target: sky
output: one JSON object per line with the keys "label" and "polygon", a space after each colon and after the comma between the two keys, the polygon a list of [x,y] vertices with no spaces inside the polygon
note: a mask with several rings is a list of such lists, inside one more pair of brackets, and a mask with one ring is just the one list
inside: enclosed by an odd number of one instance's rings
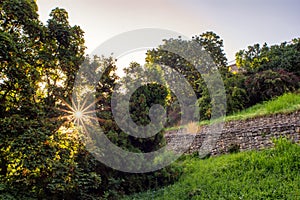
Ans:
{"label": "sky", "polygon": [[[57,0],[37,0],[40,18],[43,22],[47,21],[49,14],[53,8],[58,7],[65,8],[69,14],[69,20],[71,25],[78,25],[84,30],[87,49],[86,53],[89,54],[101,44],[114,36],[127,31],[144,28],[155,28],[172,30],[190,38],[193,36],[198,35],[207,31],[212,31],[219,35],[224,41],[224,51],[229,62],[234,60],[236,52],[256,43],[261,43],[276,44],[296,38],[300,37],[300,25],[299,21],[300,17],[300,0],[146,0]],[[124,56],[120,59],[123,65],[133,60],[140,62],[144,59],[144,51],[139,51]]]}

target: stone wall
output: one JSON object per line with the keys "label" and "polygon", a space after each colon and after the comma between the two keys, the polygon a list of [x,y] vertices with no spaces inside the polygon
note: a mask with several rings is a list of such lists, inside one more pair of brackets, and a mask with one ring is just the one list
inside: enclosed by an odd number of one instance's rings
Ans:
{"label": "stone wall", "polygon": [[[169,148],[178,152],[192,153],[204,148],[203,141],[213,144],[209,149],[209,153],[213,155],[229,152],[237,148],[241,151],[253,149],[259,149],[271,147],[273,145],[272,138],[286,137],[296,141],[300,141],[300,111],[287,114],[275,114],[270,116],[253,118],[251,119],[227,122],[223,124],[223,129],[218,133],[211,132],[209,126],[203,126],[197,134],[187,134],[184,129],[176,131],[167,132],[165,135]],[[208,138],[215,135],[215,138]]]}

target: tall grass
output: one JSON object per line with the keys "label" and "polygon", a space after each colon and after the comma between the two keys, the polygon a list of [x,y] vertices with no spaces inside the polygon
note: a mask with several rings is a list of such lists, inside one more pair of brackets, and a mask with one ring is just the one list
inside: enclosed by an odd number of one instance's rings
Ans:
{"label": "tall grass", "polygon": [[285,139],[275,140],[275,148],[261,151],[252,151],[233,154],[201,160],[198,157],[186,156],[182,164],[184,167],[184,172],[179,181],[172,185],[155,191],[150,191],[130,196],[123,198],[126,200],[146,200],[150,199],[161,200],[180,200],[213,199],[300,199],[300,146],[292,143]]}

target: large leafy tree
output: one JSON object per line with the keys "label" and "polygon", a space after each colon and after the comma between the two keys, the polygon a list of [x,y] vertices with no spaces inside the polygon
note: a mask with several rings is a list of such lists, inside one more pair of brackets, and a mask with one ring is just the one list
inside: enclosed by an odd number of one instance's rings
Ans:
{"label": "large leafy tree", "polygon": [[0,34],[1,44],[1,50],[0,54],[1,62],[0,76],[1,80],[1,90],[0,94],[1,110],[17,110],[26,109],[26,105],[43,102],[50,107],[54,106],[58,96],[65,97],[71,95],[74,79],[80,64],[83,60],[84,46],[83,31],[77,26],[71,27],[68,22],[68,13],[63,9],[55,9],[51,12],[49,21],[46,26],[39,21],[35,1],[27,0],[20,1],[15,0],[11,1],[1,1],[1,30]]}
{"label": "large leafy tree", "polygon": [[29,199],[62,198],[69,199],[84,198],[93,189],[97,188],[101,178],[93,172],[95,162],[84,149],[76,137],[76,131],[60,125],[64,122],[52,117],[57,117],[61,114],[53,108],[60,105],[60,99],[71,95],[76,73],[83,59],[84,47],[83,31],[77,26],[70,26],[68,22],[68,13],[63,9],[55,9],[51,12],[49,21],[46,25],[42,24],[38,18],[36,1],[32,0],[1,0],[0,6],[0,111],[0,199]]}
{"label": "large leafy tree", "polygon": [[[225,77],[229,74],[227,67],[227,60],[224,53],[223,46],[223,40],[214,32],[209,31],[200,35],[196,35],[190,40],[184,40],[180,37],[176,39],[172,39],[164,40],[164,44],[160,45],[158,48],[148,51],[146,61],[149,63],[153,63],[166,65],[172,68],[182,74],[194,91],[199,100],[198,104],[200,109],[200,116],[202,119],[206,119],[210,117],[211,109],[211,101],[208,89],[202,76],[217,68],[222,76]],[[172,95],[169,101],[169,115],[174,119],[180,119],[181,111],[178,105],[178,101],[176,96]],[[191,63],[181,56],[186,54],[188,58],[197,62],[199,63]],[[169,48],[175,46],[178,53],[168,51]],[[201,67],[201,74],[196,68],[195,64]],[[169,77],[169,79],[176,80],[176,77]],[[164,72],[167,76],[172,73]],[[176,124],[176,122],[171,122],[171,124]],[[187,48],[189,50],[187,55]]]}
{"label": "large leafy tree", "polygon": [[[50,68],[46,72],[46,76],[53,75],[53,79],[60,79],[56,76],[59,72],[63,72],[64,77],[62,87],[60,88],[59,95],[66,97],[72,93],[73,85],[75,80],[75,76],[78,70],[80,65],[83,61],[84,57],[83,58],[85,48],[84,46],[83,31],[77,26],[70,26],[68,22],[68,13],[63,9],[56,9],[51,12],[50,17],[51,17],[48,21],[48,40],[47,42],[49,46],[46,46],[43,52],[46,55],[42,55],[43,59],[48,58],[53,58],[54,57],[58,60],[52,60],[53,66],[50,65],[46,66]],[[47,49],[52,49],[52,55],[47,52]],[[47,77],[47,81],[49,82],[49,77]],[[55,84],[56,82],[62,80],[55,80]],[[54,70],[60,70],[58,72]],[[53,85],[56,87],[58,85]]]}
{"label": "large leafy tree", "polygon": [[[107,59],[103,58],[101,62],[97,61],[102,67],[100,79],[97,84],[97,116],[99,119],[99,124],[109,139],[117,145],[129,150],[139,152],[150,152],[158,149],[164,145],[163,133],[161,132],[150,138],[144,139],[138,139],[123,132],[115,120],[115,117],[124,120],[123,125],[126,124],[126,120],[130,119],[138,126],[146,126],[151,122],[149,115],[150,109],[153,105],[158,104],[164,107],[166,106],[166,100],[169,93],[165,87],[155,82],[149,83],[149,77],[156,73],[151,72],[147,73],[143,67],[137,63],[131,63],[129,67],[124,69],[125,77],[119,78],[116,74],[116,67],[112,58]],[[126,102],[123,101],[130,92],[133,92],[130,97],[129,101],[128,108]],[[136,84],[132,84],[135,80],[139,80],[142,85],[138,88],[134,88]],[[118,99],[112,100],[113,93],[118,93]],[[118,116],[113,116],[112,109],[112,105],[116,111],[114,114]],[[128,131],[132,131],[132,127],[128,127]],[[129,109],[129,113],[125,114],[127,109]],[[157,70],[154,66],[153,71]]]}
{"label": "large leafy tree", "polygon": [[0,28],[1,50],[0,54],[1,64],[0,72],[1,82],[0,86],[1,88],[0,94],[1,110],[1,116],[5,115],[6,111],[20,109],[25,104],[29,104],[34,102],[34,97],[37,85],[40,75],[39,69],[35,66],[36,62],[35,57],[42,43],[41,40],[43,30],[41,25],[38,20],[37,7],[33,1],[1,1],[0,8],[1,6],[1,30]]}
{"label": "large leafy tree", "polygon": [[[125,116],[133,120],[136,125],[143,126],[150,124],[149,112],[151,107],[155,104],[166,105],[166,98],[168,91],[162,86],[156,83],[152,83],[146,84],[149,77],[142,66],[137,63],[131,63],[129,67],[124,69],[125,76],[121,78],[117,76],[115,61],[113,58],[96,57],[85,65],[91,65],[92,70],[96,72],[96,76],[100,80],[94,80],[96,84],[96,97],[98,101],[96,105],[98,121],[101,128],[109,140],[117,146],[127,151],[143,153],[157,150],[165,145],[165,142],[162,131],[151,137],[147,138],[138,138],[131,136],[129,132],[125,132],[120,128],[121,124],[115,120],[116,117],[120,118],[124,118],[123,111],[129,109],[129,115]],[[147,174],[135,174],[120,172],[112,169],[104,164],[98,163],[97,170],[101,176],[102,180],[101,189],[104,191],[110,188],[105,194],[111,198],[118,198],[120,194],[140,191],[155,187],[172,181],[178,176],[174,176],[170,170],[175,170],[171,167]],[[134,91],[129,101],[129,108],[124,104],[123,100],[130,90]],[[134,84],[130,84],[136,79],[145,84],[135,90],[134,89]],[[112,101],[113,94],[119,94],[117,101]],[[86,77],[93,82],[93,77],[87,77],[91,74],[87,72]],[[113,115],[112,111],[112,106],[116,111]],[[107,154],[111,153],[104,150],[102,153]],[[113,158],[118,164],[117,156]],[[127,127],[129,131],[133,127]],[[159,184],[155,181],[160,179]],[[123,125],[127,125],[125,121]]]}

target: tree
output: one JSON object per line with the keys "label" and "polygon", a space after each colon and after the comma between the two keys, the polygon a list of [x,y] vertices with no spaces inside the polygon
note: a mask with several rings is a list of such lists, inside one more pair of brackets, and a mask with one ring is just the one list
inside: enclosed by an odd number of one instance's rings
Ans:
{"label": "tree", "polygon": [[224,50],[223,40],[215,33],[211,31],[206,31],[208,32],[203,33],[199,36],[194,36],[193,39],[194,40],[200,43],[200,44],[210,56],[213,60],[215,64],[218,68],[220,72],[222,75],[226,75],[228,72],[227,63],[227,59],[225,55]]}
{"label": "tree", "polygon": [[[80,65],[83,61],[84,57],[84,51],[85,49],[83,35],[84,32],[77,26],[71,27],[68,22],[68,13],[63,9],[55,9],[51,12],[50,17],[51,17],[48,21],[48,26],[49,44],[52,44],[47,48],[53,49],[54,55],[52,53],[52,57],[55,56],[58,60],[57,64],[54,66],[54,69],[58,69],[57,68],[63,72],[65,77],[64,83],[64,87],[61,92],[60,96],[66,97],[72,93],[73,85],[75,80],[75,76],[78,70]],[[53,69],[53,67],[49,66],[50,70],[46,73],[51,73],[51,69]]]}
{"label": "tree", "polygon": [[[34,102],[34,94],[39,76],[39,69],[33,67],[35,63],[34,60],[35,53],[38,49],[41,43],[39,37],[40,37],[41,25],[39,24],[36,5],[31,1],[1,1],[0,7],[1,9],[0,34],[1,44],[1,52],[0,57],[1,61],[0,68],[0,72],[1,82],[0,87],[1,91],[0,93],[1,111],[3,111],[0,115],[4,116],[6,112],[12,109],[15,111],[24,105]],[[23,7],[27,11],[23,12]]]}
{"label": "tree", "polygon": [[75,75],[83,59],[84,48],[83,31],[77,26],[72,27],[68,24],[67,11],[58,8],[53,10],[47,25],[43,25],[38,19],[37,6],[34,0],[1,0],[0,5],[0,107],[0,199],[27,199],[32,198],[39,199],[62,198],[66,199],[87,198],[87,195],[92,196],[91,191],[97,189],[100,183],[100,175],[95,173],[95,161],[76,138],[77,133],[76,129],[72,128],[72,124],[55,118],[63,114],[52,108],[62,106],[60,99],[72,95],[71,89],[74,83]]}
{"label": "tree", "polygon": [[63,9],[54,9],[51,13],[47,26],[45,26],[38,20],[37,7],[34,1],[28,0],[19,1],[15,0],[11,1],[1,1],[1,15],[3,20],[1,22],[1,52],[0,56],[1,60],[1,65],[0,76],[2,79],[0,98],[1,106],[1,110],[8,110],[12,109],[16,111],[21,107],[26,108],[21,104],[35,106],[37,102],[43,102],[52,109],[58,97],[70,97],[76,73],[83,59],[84,47],[83,31],[77,26],[71,27],[68,22],[68,13]]}
{"label": "tree", "polygon": [[[147,54],[146,62],[169,66],[183,75],[195,92],[197,99],[199,99],[198,104],[200,107],[200,117],[203,119],[208,119],[210,115],[205,113],[211,113],[211,101],[209,91],[203,78],[203,75],[208,74],[213,70],[219,70],[220,74],[224,77],[228,76],[227,61],[223,49],[223,41],[215,32],[206,32],[198,36],[194,36],[191,40],[184,40],[180,37],[176,39],[169,39],[164,40],[164,44],[160,45],[158,48],[148,51]],[[173,119],[179,119],[182,113],[178,105],[178,98],[174,95],[172,95],[168,103],[169,107],[168,109]],[[197,63],[191,63],[181,55],[183,55]],[[178,52],[167,51],[171,48],[175,48]],[[176,80],[176,77],[169,77],[170,80]],[[171,73],[165,72],[166,77]],[[176,122],[172,122],[172,124],[176,124]],[[201,73],[199,71],[199,65]]]}
{"label": "tree", "polygon": [[248,50],[240,50],[240,51],[236,53],[236,62],[238,67],[243,67],[244,70],[251,71],[256,70],[260,65],[268,60],[266,56],[265,55],[266,53],[264,52],[268,51],[268,48],[266,42],[263,46],[263,48],[261,49],[259,44],[256,44],[252,46],[248,46]]}
{"label": "tree", "polygon": [[300,44],[300,39],[293,39],[290,43],[284,42],[279,45],[273,45],[269,47],[265,42],[261,48],[258,43],[252,46],[248,46],[248,50],[241,50],[236,53],[236,62],[238,66],[243,68],[249,73],[254,73],[259,71],[270,70],[268,69],[275,70],[282,69],[286,71],[294,73],[299,76],[300,72],[300,52],[299,48]]}
{"label": "tree", "polygon": [[[131,136],[128,132],[124,132],[120,127],[121,125],[117,123],[116,118],[125,118],[124,112],[127,108],[123,100],[130,90],[135,86],[127,83],[133,83],[136,78],[145,84],[149,76],[145,75],[145,69],[137,63],[131,63],[129,67],[125,69],[125,76],[121,80],[116,74],[116,67],[114,58],[95,57],[90,63],[83,64],[91,67],[92,71],[96,71],[95,77],[99,78],[96,83],[96,97],[98,100],[96,105],[99,124],[103,132],[114,145],[131,152],[140,153],[151,152],[157,150],[165,145],[165,141],[163,135],[163,131],[161,131],[154,136],[147,138],[138,138]],[[97,166],[97,171],[101,176],[102,183],[101,190],[104,191],[110,188],[105,194],[110,198],[119,198],[121,194],[141,191],[161,185],[162,185],[174,180],[178,176],[172,174],[174,169],[172,166],[158,171],[145,174],[140,174],[128,173],[117,171],[99,162]],[[128,117],[133,120],[135,124],[142,126],[150,124],[149,111],[152,105],[157,104],[165,106],[165,101],[168,94],[167,90],[160,85],[154,83],[152,84],[146,84],[138,88],[134,91],[129,100],[129,113]],[[112,101],[112,98],[115,93],[118,93],[119,97],[118,101]],[[113,114],[112,107],[116,109],[117,112]],[[155,182],[156,179],[161,179],[160,183]],[[113,158],[118,163],[117,156]],[[104,149],[103,154],[108,153]],[[133,127],[128,127],[129,131]],[[92,73],[86,73],[87,76]],[[92,80],[92,76],[88,79]],[[124,122],[125,126],[128,123]]]}
{"label": "tree", "polygon": [[[108,59],[105,64],[105,68],[102,72],[102,75],[97,85],[97,97],[99,100],[97,103],[97,116],[101,119],[99,123],[101,127],[110,140],[114,142],[116,145],[134,152],[151,152],[156,150],[165,145],[165,143],[162,130],[154,136],[144,139],[139,138],[139,139],[129,135],[121,130],[115,119],[116,117],[125,120],[122,124],[129,124],[127,120],[131,119],[137,126],[147,126],[151,121],[149,116],[150,108],[154,105],[158,104],[166,108],[166,102],[168,91],[166,88],[158,83],[147,83],[152,72],[146,72],[144,68],[137,63],[131,63],[129,67],[124,69],[126,75],[120,81],[116,74],[116,67],[112,59]],[[127,100],[126,96],[131,92],[133,92],[129,100],[129,115],[125,115],[127,108],[125,102]],[[141,81],[142,85],[134,91],[134,84],[131,84],[136,80]],[[113,92],[119,94],[117,101],[112,101]],[[112,109],[113,105],[118,112],[114,113],[118,116],[113,116]],[[123,86],[120,88],[116,87],[118,83]],[[132,132],[131,128],[135,129],[129,126],[127,130]],[[155,119],[159,119],[157,115]],[[153,68],[154,71],[158,69]]]}
{"label": "tree", "polygon": [[294,39],[290,42],[284,42],[279,45],[268,46],[265,42],[262,47],[258,43],[252,46],[248,46],[247,50],[241,50],[236,53],[236,61],[237,65],[245,70],[245,80],[243,90],[247,91],[248,101],[248,106],[253,105],[262,101],[265,101],[282,94],[285,92],[295,91],[299,88],[300,60],[300,39]]}

